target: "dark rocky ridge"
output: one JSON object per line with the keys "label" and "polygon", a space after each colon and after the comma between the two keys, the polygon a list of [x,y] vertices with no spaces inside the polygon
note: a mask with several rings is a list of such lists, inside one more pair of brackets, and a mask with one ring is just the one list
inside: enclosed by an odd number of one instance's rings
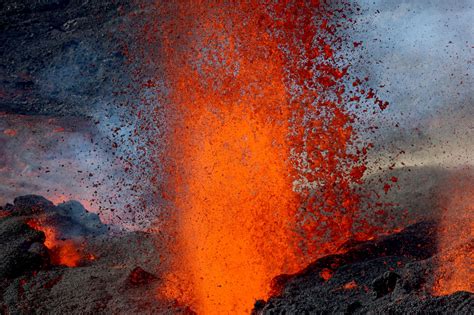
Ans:
{"label": "dark rocky ridge", "polygon": [[41,269],[49,266],[49,256],[47,249],[44,245],[45,237],[44,233],[35,230],[31,228],[22,220],[18,218],[5,218],[0,220],[0,279],[9,279],[14,278],[28,272]]}
{"label": "dark rocky ridge", "polygon": [[[449,296],[434,297],[431,290],[435,280],[435,272],[438,261],[438,256],[436,234],[437,222],[421,222],[408,227],[401,232],[356,245],[343,254],[331,255],[319,259],[300,272],[294,275],[283,275],[275,278],[273,286],[275,295],[267,301],[257,301],[253,314],[425,314],[429,313],[454,314],[471,314],[474,310],[474,294],[467,292],[457,292]],[[468,243],[459,245],[462,251],[474,251],[474,240],[471,239]],[[327,282],[324,278],[325,273],[332,275]]]}
{"label": "dark rocky ridge", "polygon": [[101,222],[97,214],[89,212],[77,201],[69,201],[56,206],[51,202],[43,197],[35,195],[26,195],[15,198],[13,205],[7,204],[4,208],[4,213],[14,217],[20,217],[24,221],[30,218],[36,218],[41,217],[43,222],[55,227],[59,234],[58,237],[63,238],[81,237],[91,235],[100,235],[107,232],[108,227]]}

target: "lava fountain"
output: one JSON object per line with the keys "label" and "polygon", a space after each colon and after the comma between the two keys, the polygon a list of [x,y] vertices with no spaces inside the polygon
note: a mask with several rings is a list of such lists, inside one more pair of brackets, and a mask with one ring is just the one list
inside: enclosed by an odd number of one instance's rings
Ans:
{"label": "lava fountain", "polygon": [[287,141],[289,119],[282,61],[278,48],[265,31],[262,21],[249,7],[221,8],[207,8],[182,5],[179,9],[179,20],[172,28],[182,30],[167,38],[167,63],[174,116],[177,124],[173,126],[173,146],[169,148],[175,162],[175,204],[180,212],[178,231],[181,267],[176,268],[189,280],[194,300],[192,304],[198,313],[206,314],[241,313],[249,311],[256,299],[266,297],[272,277],[283,272],[293,272],[301,267],[292,244],[293,213],[298,205],[296,194],[292,190],[292,169],[288,159],[291,151]]}
{"label": "lava fountain", "polygon": [[[174,224],[171,234],[176,236],[176,241],[170,245],[173,259],[169,273],[159,294],[189,305],[200,314],[248,313],[256,300],[269,297],[271,279],[279,274],[296,272],[316,257],[328,251],[334,251],[353,234],[351,228],[359,200],[351,185],[358,182],[365,171],[358,158],[365,153],[348,153],[353,145],[352,117],[344,107],[355,99],[345,99],[343,78],[347,72],[337,68],[330,37],[334,35],[334,27],[321,17],[317,24],[314,20],[323,5],[317,1],[278,5],[256,2],[228,5],[195,5],[186,2],[156,3],[159,17],[154,25],[146,24],[144,39],[149,42],[159,38],[160,55],[152,64],[159,64],[155,82],[147,81],[146,88],[159,86],[161,104],[156,107],[145,106],[139,113],[140,119],[150,122],[142,110],[162,119],[166,131],[157,151],[162,162],[156,169],[165,169],[162,197],[169,202]],[[143,130],[150,130],[145,121]],[[295,189],[298,182],[307,182]]]}
{"label": "lava fountain", "polygon": [[474,201],[473,194],[474,188],[472,184],[473,177],[459,172],[453,178],[449,178],[444,187],[444,193],[440,195],[440,201],[443,206],[444,210],[442,214],[438,231],[438,247],[439,255],[436,268],[434,273],[435,277],[435,281],[433,289],[433,294],[437,296],[449,295],[457,291],[474,291]]}

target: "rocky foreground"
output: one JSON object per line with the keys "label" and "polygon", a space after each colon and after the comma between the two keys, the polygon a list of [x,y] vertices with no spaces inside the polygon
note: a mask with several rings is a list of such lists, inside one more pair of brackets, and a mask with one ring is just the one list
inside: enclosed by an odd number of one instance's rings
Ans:
{"label": "rocky foreground", "polygon": [[[158,239],[152,234],[141,232],[123,232],[101,223],[97,215],[87,212],[79,203],[69,202],[55,206],[43,197],[30,195],[16,198],[13,204],[2,207],[0,213],[0,314],[159,314],[193,313],[191,309],[181,305],[175,301],[159,300],[156,293],[161,280]],[[253,314],[424,314],[428,313],[445,314],[472,314],[474,309],[474,294],[460,291],[450,295],[434,296],[433,292],[440,255],[457,257],[461,254],[471,258],[474,247],[474,240],[457,244],[446,253],[439,253],[437,245],[437,222],[420,222],[398,233],[365,242],[347,244],[345,253],[323,257],[295,275],[280,275],[273,280],[274,296],[267,301],[256,301]],[[80,256],[73,267],[55,263],[56,249],[49,243],[50,233],[41,231],[45,226],[54,227],[58,242],[74,242]],[[445,270],[447,279],[456,271],[454,266]],[[31,220],[42,224],[32,227]]]}
{"label": "rocky foreground", "polygon": [[[0,314],[138,314],[179,313],[186,311],[173,301],[159,301],[156,294],[160,279],[157,273],[159,262],[156,250],[156,240],[152,234],[141,232],[130,232],[116,231],[101,223],[96,214],[89,213],[77,203],[70,202],[56,206],[42,197],[30,195],[16,198],[14,204],[3,207],[0,211]],[[45,246],[47,235],[43,232],[31,227],[28,222],[38,219],[43,224],[56,227],[56,237],[63,242],[70,241],[74,243],[80,256],[75,266],[71,267],[54,263],[55,250]]]}
{"label": "rocky foreground", "polygon": [[[460,291],[446,296],[433,296],[433,289],[436,284],[438,267],[441,255],[447,255],[448,260],[463,255],[471,259],[474,251],[474,240],[455,245],[449,252],[439,253],[437,249],[437,222],[420,222],[405,229],[399,233],[383,237],[379,239],[352,245],[346,253],[324,257],[316,261],[300,272],[294,275],[283,275],[274,279],[275,296],[266,301],[256,301],[253,314],[474,314],[474,293]],[[456,267],[454,264],[445,270],[446,280],[453,276]],[[472,282],[469,287],[474,290]]]}

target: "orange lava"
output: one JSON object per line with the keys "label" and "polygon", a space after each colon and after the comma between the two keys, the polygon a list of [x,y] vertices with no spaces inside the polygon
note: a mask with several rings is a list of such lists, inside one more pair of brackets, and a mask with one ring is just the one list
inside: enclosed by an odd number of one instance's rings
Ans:
{"label": "orange lava", "polygon": [[321,278],[325,280],[326,281],[328,281],[331,277],[332,279],[333,273],[333,271],[329,269],[325,268],[321,270],[320,274]]}
{"label": "orange lava", "polygon": [[474,223],[473,208],[468,208],[461,211],[459,210],[454,213],[448,213],[443,217],[439,231],[439,239],[438,243],[439,255],[438,265],[435,274],[436,279],[433,289],[433,295],[439,296],[451,294],[458,291],[465,291],[474,292]]}
{"label": "orange lava", "polygon": [[[245,6],[221,10],[217,8],[180,5],[177,14],[180,18],[178,24],[170,26],[181,31],[166,37],[168,79],[172,88],[171,97],[175,121],[172,145],[169,149],[175,162],[173,171],[175,192],[174,203],[180,212],[178,227],[178,256],[173,273],[180,278],[181,288],[166,288],[173,291],[182,290],[183,281],[189,280],[189,288],[185,288],[184,298],[200,314],[248,313],[257,299],[266,298],[272,277],[281,273],[297,271],[302,265],[295,253],[291,231],[294,210],[298,205],[297,196],[292,190],[291,166],[288,160],[290,147],[287,142],[289,114],[283,77],[283,66],[276,45],[259,25],[259,18]],[[214,55],[204,56],[206,47],[212,49]],[[244,20],[240,10],[244,10],[247,16]]]}
{"label": "orange lava", "polygon": [[44,233],[46,238],[44,244],[49,249],[51,260],[52,265],[64,265],[70,267],[76,267],[79,263],[83,256],[81,252],[80,246],[71,240],[64,240],[58,239],[56,230],[52,227],[44,224],[41,224],[39,220],[30,220],[26,223],[32,228]]}
{"label": "orange lava", "polygon": [[13,137],[17,135],[17,131],[13,129],[7,129],[3,131],[4,134],[8,136]]}
{"label": "orange lava", "polygon": [[355,280],[353,280],[349,282],[345,284],[344,284],[343,288],[346,290],[349,290],[356,289],[358,286]]}
{"label": "orange lava", "polygon": [[[358,222],[358,235],[352,230],[360,200],[355,190],[365,171],[361,158],[368,147],[355,145],[354,118],[347,109],[348,104],[356,100],[360,82],[352,85],[356,91],[349,98],[344,95],[347,83],[342,80],[348,69],[339,69],[332,44],[342,42],[335,38],[335,26],[328,21],[335,14],[325,11],[320,1],[277,3],[254,1],[230,4],[192,3],[185,1],[157,2],[155,19],[143,26],[143,50],[151,50],[148,55],[133,60],[143,60],[146,76],[150,67],[155,69],[154,77],[141,86],[146,93],[136,117],[142,122],[135,134],[152,146],[143,151],[157,153],[145,162],[155,162],[157,190],[169,208],[163,211],[165,218],[156,225],[177,238],[169,245],[172,258],[169,274],[159,294],[187,305],[200,314],[237,314],[248,313],[256,300],[268,298],[272,278],[281,274],[296,272],[320,255],[337,252],[349,238],[364,239],[371,236],[365,222]],[[157,129],[156,138],[150,139],[149,134]],[[151,93],[159,101],[154,105],[152,100]]]}

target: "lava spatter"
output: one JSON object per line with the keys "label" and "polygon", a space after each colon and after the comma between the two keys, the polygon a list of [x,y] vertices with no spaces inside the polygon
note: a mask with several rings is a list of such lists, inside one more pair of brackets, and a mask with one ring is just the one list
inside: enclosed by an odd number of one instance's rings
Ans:
{"label": "lava spatter", "polygon": [[[254,1],[244,4],[222,5],[194,5],[184,2],[156,4],[154,21],[144,26],[141,42],[150,48],[155,40],[160,53],[150,52],[144,60],[157,66],[155,76],[141,87],[156,98],[147,97],[137,113],[140,122],[136,135],[142,134],[147,143],[156,143],[147,149],[147,157],[152,150],[156,166],[155,179],[168,210],[165,223],[156,221],[159,226],[176,237],[176,241],[169,244],[171,260],[167,278],[159,293],[187,304],[200,313],[242,313],[249,311],[255,300],[267,297],[272,278],[280,274],[295,272],[323,254],[337,252],[347,239],[368,237],[374,230],[357,216],[361,199],[357,188],[365,171],[364,157],[370,145],[358,141],[354,126],[355,114],[350,111],[357,89],[348,94],[349,65],[341,66],[338,54],[342,39],[337,36],[338,19],[346,20],[344,4],[339,10],[317,1],[278,4]],[[148,138],[152,129],[159,130],[156,140]]]}

